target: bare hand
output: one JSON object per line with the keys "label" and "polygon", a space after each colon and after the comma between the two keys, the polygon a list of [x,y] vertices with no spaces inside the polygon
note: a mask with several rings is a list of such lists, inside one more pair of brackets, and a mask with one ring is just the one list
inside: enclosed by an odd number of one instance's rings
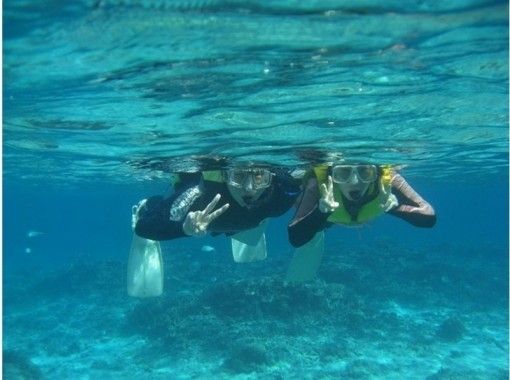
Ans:
{"label": "bare hand", "polygon": [[339,205],[339,203],[335,201],[334,196],[332,176],[328,176],[328,184],[321,184],[321,191],[322,195],[319,201],[319,208],[322,213],[329,213],[334,211]]}
{"label": "bare hand", "polygon": [[381,208],[386,212],[387,212],[397,207],[398,207],[399,203],[398,200],[394,194],[392,194],[390,186],[385,186],[381,184],[380,186],[380,190],[386,199],[386,202],[383,204],[381,204]]}
{"label": "bare hand", "polygon": [[220,199],[222,195],[217,194],[204,210],[200,211],[189,212],[187,215],[183,224],[183,230],[186,235],[193,236],[201,236],[206,234],[208,226],[211,222],[225,212],[229,208],[229,204],[227,203],[218,209],[213,211]]}

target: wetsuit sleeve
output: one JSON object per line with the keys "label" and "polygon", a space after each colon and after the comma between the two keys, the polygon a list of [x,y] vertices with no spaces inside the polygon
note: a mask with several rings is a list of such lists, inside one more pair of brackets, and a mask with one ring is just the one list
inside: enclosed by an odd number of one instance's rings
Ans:
{"label": "wetsuit sleeve", "polygon": [[399,206],[387,212],[404,220],[417,227],[433,227],[436,222],[436,215],[433,207],[418,194],[405,180],[401,175],[395,174],[391,182],[392,188],[392,192],[397,198],[399,202]]}
{"label": "wetsuit sleeve", "polygon": [[276,195],[271,201],[271,211],[270,216],[276,217],[284,214],[295,204],[296,200],[300,194],[300,181],[293,178],[288,174],[277,174],[277,185],[275,189]]}
{"label": "wetsuit sleeve", "polygon": [[139,236],[147,239],[156,240],[169,240],[181,237],[186,236],[183,231],[181,221],[170,221],[170,208],[175,198],[176,197],[164,198],[161,196],[155,196],[148,199],[144,205],[138,210],[138,220],[135,227],[135,233]]}
{"label": "wetsuit sleeve", "polygon": [[319,209],[318,204],[319,204],[320,194],[316,178],[310,178],[307,182],[304,188],[302,198],[298,201],[296,213],[288,226],[288,234],[291,245],[295,247],[300,247],[312,239],[316,233],[326,228],[330,224],[326,221],[329,214],[322,213]]}

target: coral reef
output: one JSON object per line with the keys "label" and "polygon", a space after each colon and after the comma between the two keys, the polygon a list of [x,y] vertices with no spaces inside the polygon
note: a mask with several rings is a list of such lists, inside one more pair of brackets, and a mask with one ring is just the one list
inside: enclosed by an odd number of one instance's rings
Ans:
{"label": "coral reef", "polygon": [[267,351],[265,346],[263,344],[251,343],[240,343],[235,345],[228,351],[228,355],[223,364],[223,368],[228,372],[235,373],[248,373],[256,371],[262,366],[270,364],[270,356]]}
{"label": "coral reef", "polygon": [[18,352],[10,350],[3,350],[2,356],[3,362],[3,379],[30,380],[38,380],[42,378],[42,375],[39,369],[33,364],[29,358]]}
{"label": "coral reef", "polygon": [[445,341],[450,342],[456,342],[462,339],[466,329],[463,323],[458,317],[452,316],[443,321],[439,327],[436,333],[437,337]]}
{"label": "coral reef", "polygon": [[[114,375],[121,379],[132,373],[139,378],[177,378],[183,373],[190,378],[232,377],[247,378],[297,378],[304,373],[319,378],[346,378],[397,377],[402,373],[433,379],[464,378],[496,378],[507,371],[507,362],[499,358],[508,353],[506,308],[499,307],[507,292],[499,283],[506,273],[464,261],[442,263],[425,252],[382,247],[376,251],[358,249],[327,252],[317,280],[304,284],[285,284],[281,271],[288,263],[272,257],[261,263],[237,266],[228,255],[199,259],[188,250],[179,255],[166,255],[165,293],[160,298],[134,299],[125,295],[125,263],[87,261],[53,272],[37,275],[25,282],[15,277],[18,288],[9,285],[6,289],[17,290],[5,299],[4,331],[8,331],[4,347],[28,352],[36,367],[24,355],[7,353],[7,372],[12,378],[37,379],[39,370],[46,376],[57,374],[59,378],[71,378],[77,373],[103,378]],[[486,299],[483,313],[472,307],[491,288],[499,297]],[[475,272],[478,267],[478,278],[485,280],[485,285],[468,289]],[[480,346],[490,354],[491,361],[480,357]],[[478,369],[468,363],[481,363]],[[469,326],[469,339],[463,339],[467,332]]]}
{"label": "coral reef", "polygon": [[204,350],[220,356],[224,361],[223,367],[227,372],[251,371],[268,364],[263,341],[254,342],[250,340],[253,336],[272,337],[276,342],[275,352],[281,349],[290,337],[297,337],[309,328],[342,328],[346,335],[358,335],[367,318],[363,304],[353,296],[348,294],[343,286],[338,284],[329,284],[319,281],[312,284],[300,285],[286,284],[277,278],[268,277],[255,280],[240,280],[215,284],[193,294],[188,294],[173,298],[142,300],[126,315],[125,331],[132,334],[134,332],[144,335],[164,345],[167,352],[177,353],[191,346],[199,346]]}
{"label": "coral reef", "polygon": [[126,275],[123,267],[120,263],[111,261],[99,262],[79,261],[51,275],[44,278],[35,278],[28,292],[36,292],[41,296],[50,298],[66,296],[87,296],[101,294],[108,294],[124,292]]}

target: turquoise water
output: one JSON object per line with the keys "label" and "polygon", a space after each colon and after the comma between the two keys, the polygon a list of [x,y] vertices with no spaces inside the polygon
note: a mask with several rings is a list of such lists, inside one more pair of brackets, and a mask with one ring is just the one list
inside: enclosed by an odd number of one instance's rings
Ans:
{"label": "turquoise water", "polygon": [[345,156],[409,165],[413,174],[444,178],[461,173],[476,177],[480,171],[507,172],[508,77],[508,8],[506,2],[482,1],[444,2],[410,2],[403,8],[399,2],[319,2],[303,5],[298,2],[134,2],[83,1],[72,5],[56,1],[49,5],[7,1],[4,7],[4,153],[6,178],[39,177],[33,171],[70,182],[90,181],[90,177],[119,182],[154,175],[133,168],[133,161],[162,162],[174,170],[192,170],[192,155],[226,155],[238,160],[261,159],[288,165],[300,163],[297,149],[318,148],[342,152]]}
{"label": "turquoise water", "polygon": [[[3,284],[4,290],[3,341],[5,378],[129,378],[445,378],[494,379],[508,378],[508,5],[503,1],[262,1],[53,1],[5,1],[3,11]],[[166,269],[164,296],[156,300],[133,300],[125,293],[125,268],[131,240],[130,207],[146,196],[168,192],[170,172],[203,170],[211,157],[228,157],[232,163],[261,161],[291,168],[308,163],[310,153],[318,150],[349,159],[402,165],[402,174],[436,209],[439,223],[431,230],[419,230],[386,215],[360,229],[328,229],[325,256],[317,282],[294,289],[282,287],[282,279],[293,252],[285,237],[292,211],[269,224],[267,261],[246,266],[233,264],[227,238],[182,239],[162,244]],[[443,335],[448,323],[459,326],[460,336]],[[202,252],[203,245],[213,246],[214,252]],[[29,238],[29,230],[43,233]]]}

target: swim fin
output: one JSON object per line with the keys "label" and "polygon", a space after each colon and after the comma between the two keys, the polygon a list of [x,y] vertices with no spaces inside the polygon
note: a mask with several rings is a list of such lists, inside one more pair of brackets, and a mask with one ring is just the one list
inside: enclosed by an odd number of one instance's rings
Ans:
{"label": "swim fin", "polygon": [[[127,291],[130,297],[155,297],[161,295],[163,291],[164,278],[162,257],[160,243],[156,241],[143,238],[137,235],[133,232],[132,242],[128,259],[127,274]],[[145,198],[136,205],[132,207],[132,229],[134,231],[138,218],[138,210],[145,205]]]}
{"label": "swim fin", "polygon": [[319,231],[309,242],[295,250],[292,260],[287,272],[286,279],[287,282],[298,283],[307,282],[314,279],[321,263],[324,250],[324,231]]}
{"label": "swim fin", "polygon": [[140,237],[134,233],[128,260],[127,277],[127,290],[129,295],[133,297],[153,297],[160,296],[163,291],[163,282],[164,278],[162,257],[160,243],[156,241],[151,240]]}
{"label": "swim fin", "polygon": [[266,219],[255,228],[243,231],[231,236],[232,252],[234,261],[240,263],[252,262],[264,260],[267,256],[265,233],[264,233],[267,221]]}

